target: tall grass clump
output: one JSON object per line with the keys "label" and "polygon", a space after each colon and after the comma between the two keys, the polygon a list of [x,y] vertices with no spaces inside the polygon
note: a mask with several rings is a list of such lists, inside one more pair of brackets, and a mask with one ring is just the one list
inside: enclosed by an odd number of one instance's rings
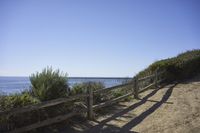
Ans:
{"label": "tall grass clump", "polygon": [[67,74],[65,74],[62,72],[61,72],[58,70],[52,71],[54,70],[50,67],[48,67],[44,69],[43,70],[41,73],[37,72],[38,73],[33,74],[30,76],[30,80],[32,85],[32,91],[33,95],[39,99],[39,100],[44,101],[68,96],[68,89],[69,89],[67,81]]}

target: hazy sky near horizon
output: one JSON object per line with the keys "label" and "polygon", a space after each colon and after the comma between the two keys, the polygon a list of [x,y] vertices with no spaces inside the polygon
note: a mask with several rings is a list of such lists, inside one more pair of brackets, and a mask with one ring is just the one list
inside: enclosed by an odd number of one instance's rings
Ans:
{"label": "hazy sky near horizon", "polygon": [[152,63],[157,60],[174,56],[181,52],[188,50],[200,48],[200,0],[0,0],[0,76],[28,76],[36,71],[40,71],[47,66],[51,66],[56,69],[58,68],[72,76],[105,76],[109,77],[116,76],[132,76]]}

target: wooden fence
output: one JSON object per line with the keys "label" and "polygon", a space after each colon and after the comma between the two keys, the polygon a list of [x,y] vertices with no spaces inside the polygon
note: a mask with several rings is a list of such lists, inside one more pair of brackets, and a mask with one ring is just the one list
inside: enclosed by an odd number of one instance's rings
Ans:
{"label": "wooden fence", "polygon": [[[75,101],[79,101],[80,105],[76,108],[76,106],[70,113],[58,116],[41,121],[22,127],[16,129],[12,129],[11,131],[8,132],[12,133],[16,133],[28,131],[41,127],[53,124],[70,118],[76,115],[78,115],[86,111],[88,119],[93,120],[94,118],[94,111],[118,102],[130,96],[134,96],[136,99],[139,98],[138,94],[154,86],[155,86],[156,89],[158,85],[162,80],[162,76],[161,76],[163,72],[160,72],[156,71],[156,73],[147,76],[142,78],[135,78],[127,83],[108,88],[103,89],[94,91],[90,88],[88,88],[88,90],[86,94],[81,94],[64,98],[57,99],[41,103],[35,105],[31,105],[20,108],[16,108],[11,110],[0,112],[0,117],[5,116],[15,115],[33,111],[37,111],[37,110],[58,105]],[[121,96],[111,99],[108,100],[104,102],[96,104],[94,104],[94,99],[96,94],[105,94],[105,95],[114,90],[116,90],[120,88],[127,87],[127,86],[131,86],[129,92]],[[5,125],[0,123],[0,132],[6,132],[5,128],[9,130],[9,126],[5,124]],[[82,99],[86,99],[86,106],[85,104],[81,104]]]}

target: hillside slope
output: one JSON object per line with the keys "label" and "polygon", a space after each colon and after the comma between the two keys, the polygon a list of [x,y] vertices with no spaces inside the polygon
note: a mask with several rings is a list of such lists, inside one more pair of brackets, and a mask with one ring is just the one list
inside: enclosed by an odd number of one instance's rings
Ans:
{"label": "hillside slope", "polygon": [[179,81],[181,80],[190,78],[200,73],[200,51],[198,48],[197,50],[193,50],[182,53],[175,57],[161,60],[159,61],[157,61],[152,64],[147,68],[136,75],[138,77],[142,77],[149,74],[150,73],[154,73],[157,69],[161,71],[165,71],[164,75],[163,75],[167,80],[168,81]]}
{"label": "hillside slope", "polygon": [[[149,112],[148,115],[141,123],[136,126],[131,128],[132,131],[140,132],[145,133],[159,133],[157,132],[164,133],[200,133],[200,76],[198,76],[198,78],[185,82],[178,84],[174,87],[170,88],[166,87],[159,90],[155,95],[148,99],[149,101],[153,101],[155,102],[146,102],[144,106],[137,111],[132,111],[138,115],[139,113],[140,112],[144,114],[143,110],[144,112],[146,108]],[[131,123],[130,125],[127,127],[131,127]]]}

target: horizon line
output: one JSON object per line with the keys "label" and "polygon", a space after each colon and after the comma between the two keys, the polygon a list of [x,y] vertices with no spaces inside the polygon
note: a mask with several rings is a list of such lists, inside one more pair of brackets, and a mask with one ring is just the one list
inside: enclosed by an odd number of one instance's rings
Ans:
{"label": "horizon line", "polygon": [[[69,78],[76,78],[74,79],[83,78],[90,79],[91,78],[96,79],[94,78],[98,79],[97,78],[107,79],[118,78],[118,79],[123,78],[124,79],[125,78],[130,79],[134,77],[128,76],[109,76],[111,77],[107,76],[85,76],[87,77],[81,76],[66,76]],[[0,77],[31,77],[29,76],[1,76],[0,74]]]}

